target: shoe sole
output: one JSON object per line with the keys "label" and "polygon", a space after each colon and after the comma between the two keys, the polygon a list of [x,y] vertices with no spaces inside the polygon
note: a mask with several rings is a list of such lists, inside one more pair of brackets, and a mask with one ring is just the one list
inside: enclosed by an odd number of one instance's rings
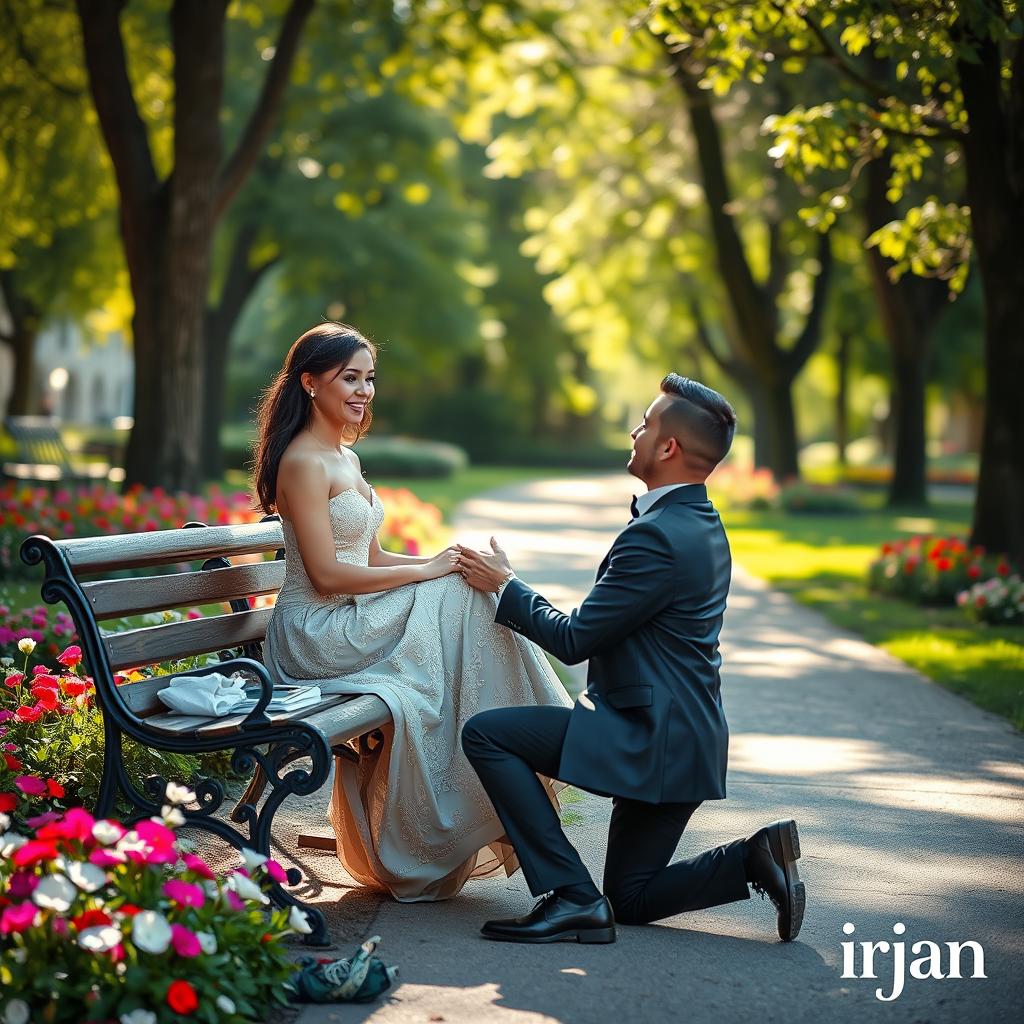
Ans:
{"label": "shoe sole", "polygon": [[525,937],[482,931],[481,935],[488,940],[532,944],[543,944],[574,941],[583,944],[607,944],[616,942],[616,936],[614,927],[607,928],[579,930],[562,932],[549,936],[537,937]]}
{"label": "shoe sole", "polygon": [[790,819],[773,823],[768,829],[768,840],[774,859],[782,866],[786,879],[790,909],[789,930],[782,928],[781,917],[779,924],[779,936],[784,941],[793,941],[799,933],[804,915],[806,902],[805,884],[800,880],[796,862],[801,856],[799,834],[795,820]]}

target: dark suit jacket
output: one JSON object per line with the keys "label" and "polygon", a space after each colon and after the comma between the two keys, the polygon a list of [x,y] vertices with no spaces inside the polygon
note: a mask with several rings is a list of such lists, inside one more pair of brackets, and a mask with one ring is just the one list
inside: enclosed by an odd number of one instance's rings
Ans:
{"label": "dark suit jacket", "polygon": [[528,637],[568,665],[589,659],[587,688],[573,707],[562,751],[558,778],[592,792],[650,802],[690,802],[725,798],[728,729],[720,697],[719,638],[731,575],[731,555],[723,527],[703,484],[689,484],[671,490],[621,532],[598,570],[596,583],[579,608],[566,615],[516,577],[506,584],[497,608],[496,621]]}

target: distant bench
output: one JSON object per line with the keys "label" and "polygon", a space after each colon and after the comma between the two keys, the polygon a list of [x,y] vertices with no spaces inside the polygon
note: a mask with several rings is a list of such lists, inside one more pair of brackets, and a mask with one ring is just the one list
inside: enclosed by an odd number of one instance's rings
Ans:
{"label": "distant bench", "polygon": [[4,421],[5,429],[15,444],[16,449],[13,459],[2,462],[3,474],[6,478],[44,483],[85,483],[98,480],[118,482],[123,479],[123,470],[110,466],[109,462],[85,462],[73,463],[60,431],[60,421],[53,417],[39,416],[7,416]]}
{"label": "distant bench", "polygon": [[[129,823],[160,813],[167,780],[155,776],[138,784],[126,774],[121,741],[126,735],[151,748],[187,754],[233,749],[232,766],[237,772],[255,774],[228,818],[215,816],[227,798],[221,781],[206,778],[194,786],[200,808],[184,811],[187,824],[214,834],[236,848],[247,847],[269,856],[273,817],[284,798],[314,794],[328,779],[333,754],[339,771],[351,772],[369,749],[370,735],[391,720],[386,704],[376,696],[325,696],[319,704],[288,714],[266,714],[274,682],[261,661],[262,644],[272,608],[252,608],[254,598],[277,593],[284,579],[283,531],[275,516],[257,524],[209,527],[196,523],[181,529],[54,541],[41,535],[28,538],[21,547],[22,561],[46,567],[40,594],[47,603],[63,602],[73,617],[104,721],[105,748],[102,781],[94,813],[101,817],[115,815],[119,793],[130,804]],[[179,675],[243,672],[263,689],[255,708],[247,713],[218,718],[188,718],[167,711],[156,695],[174,677],[165,676],[117,686],[113,674],[127,668],[152,665],[219,651],[220,663]],[[230,602],[231,613],[113,632],[101,631],[98,622],[131,615],[223,601]],[[275,884],[271,894],[277,905],[298,905],[308,912],[314,931],[306,940],[315,946],[326,943],[324,916]],[[108,577],[156,565],[178,570],[165,575]],[[230,558],[277,551],[277,560],[231,565]],[[299,837],[301,846],[335,845],[322,839]],[[290,885],[300,882],[301,873],[292,867],[287,874]],[[309,759],[310,767],[287,767],[299,759]],[[247,835],[229,822],[247,826]],[[272,789],[259,806],[267,785]]]}

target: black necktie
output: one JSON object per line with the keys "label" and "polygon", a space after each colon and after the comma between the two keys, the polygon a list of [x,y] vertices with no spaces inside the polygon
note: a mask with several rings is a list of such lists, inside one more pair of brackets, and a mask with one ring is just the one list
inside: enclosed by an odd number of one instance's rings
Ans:
{"label": "black necktie", "polygon": [[632,498],[630,508],[631,514],[631,518],[635,518],[639,515],[637,501],[637,496],[634,495]]}

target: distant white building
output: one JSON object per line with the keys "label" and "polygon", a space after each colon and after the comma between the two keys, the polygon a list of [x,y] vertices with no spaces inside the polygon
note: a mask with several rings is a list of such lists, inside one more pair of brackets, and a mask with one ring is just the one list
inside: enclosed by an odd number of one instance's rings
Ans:
{"label": "distant white building", "polygon": [[[101,340],[86,339],[77,324],[67,320],[49,324],[37,337],[34,354],[34,410],[42,414],[52,414],[69,423],[109,425],[115,417],[132,415],[134,361],[131,348],[122,334],[114,331]],[[0,345],[0,395],[0,414],[7,415],[13,371],[13,358],[7,345]]]}

